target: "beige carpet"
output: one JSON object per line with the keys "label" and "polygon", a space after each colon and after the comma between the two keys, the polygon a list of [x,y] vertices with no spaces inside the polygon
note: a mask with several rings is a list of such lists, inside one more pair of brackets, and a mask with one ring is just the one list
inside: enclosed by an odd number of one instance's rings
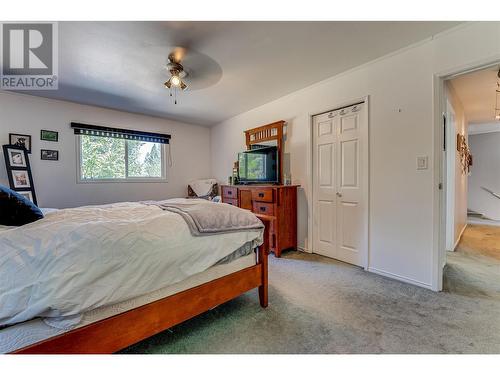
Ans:
{"label": "beige carpet", "polygon": [[[260,308],[256,291],[252,291],[197,317],[124,350],[123,353],[500,353],[500,301],[491,297],[486,293],[474,293],[469,286],[457,294],[453,291],[438,293],[366,272],[359,268],[316,255],[288,251],[280,260],[270,256],[270,282],[269,307],[265,309]],[[459,264],[468,273],[467,265]]]}
{"label": "beige carpet", "polygon": [[488,298],[500,301],[500,226],[474,225],[468,225],[455,251],[447,253],[447,265],[445,269],[444,285],[444,289],[449,292],[462,295],[480,298]]}
{"label": "beige carpet", "polygon": [[460,253],[485,256],[493,260],[500,261],[500,226],[478,225],[468,225],[462,236],[456,251]]}

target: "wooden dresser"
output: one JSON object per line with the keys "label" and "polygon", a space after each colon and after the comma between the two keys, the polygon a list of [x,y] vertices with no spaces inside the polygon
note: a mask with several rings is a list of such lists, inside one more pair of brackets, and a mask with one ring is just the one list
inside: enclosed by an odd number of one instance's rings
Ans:
{"label": "wooden dresser", "polygon": [[266,215],[272,217],[272,224],[270,230],[269,237],[270,248],[274,252],[276,257],[280,257],[283,250],[288,249],[297,249],[297,185],[224,185],[221,187],[222,193],[222,201],[256,213]]}

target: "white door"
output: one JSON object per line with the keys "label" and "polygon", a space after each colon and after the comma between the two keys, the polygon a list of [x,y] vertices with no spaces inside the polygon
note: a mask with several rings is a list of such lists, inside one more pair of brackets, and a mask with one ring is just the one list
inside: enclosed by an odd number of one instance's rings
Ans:
{"label": "white door", "polygon": [[367,189],[368,179],[367,128],[368,124],[366,110],[366,105],[362,103],[324,114],[318,115],[313,118],[313,163],[314,167],[313,182],[314,188],[313,192],[314,240],[314,252],[360,266],[367,267],[367,236],[368,202]]}
{"label": "white door", "polygon": [[314,215],[313,235],[314,241],[314,252],[323,255],[335,258],[337,253],[336,248],[336,236],[335,232],[336,224],[337,185],[336,160],[338,138],[336,130],[335,116],[332,114],[324,114],[313,117],[314,151],[313,193],[314,201],[313,211]]}

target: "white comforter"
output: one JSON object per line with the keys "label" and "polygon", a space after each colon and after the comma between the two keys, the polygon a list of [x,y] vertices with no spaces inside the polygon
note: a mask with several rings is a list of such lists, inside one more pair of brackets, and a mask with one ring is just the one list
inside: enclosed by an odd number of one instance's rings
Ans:
{"label": "white comforter", "polygon": [[0,326],[21,322],[36,317],[45,317],[48,324],[61,328],[68,328],[78,323],[83,312],[99,307],[116,303],[148,293],[177,282],[207,269],[249,241],[254,241],[254,246],[261,242],[262,231],[251,231],[230,233],[201,237],[192,237],[187,225],[180,215],[138,203],[120,203],[101,206],[92,206],[61,210],[47,214],[44,219],[24,226],[0,231]]}

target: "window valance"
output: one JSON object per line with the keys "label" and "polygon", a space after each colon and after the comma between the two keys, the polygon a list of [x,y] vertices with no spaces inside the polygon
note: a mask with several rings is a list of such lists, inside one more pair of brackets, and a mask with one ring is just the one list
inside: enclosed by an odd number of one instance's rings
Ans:
{"label": "window valance", "polygon": [[74,133],[80,135],[85,135],[124,139],[135,140],[145,142],[151,142],[165,144],[169,144],[169,140],[171,139],[171,135],[167,134],[156,133],[139,131],[135,130],[106,127],[72,122],[70,126],[74,129]]}

